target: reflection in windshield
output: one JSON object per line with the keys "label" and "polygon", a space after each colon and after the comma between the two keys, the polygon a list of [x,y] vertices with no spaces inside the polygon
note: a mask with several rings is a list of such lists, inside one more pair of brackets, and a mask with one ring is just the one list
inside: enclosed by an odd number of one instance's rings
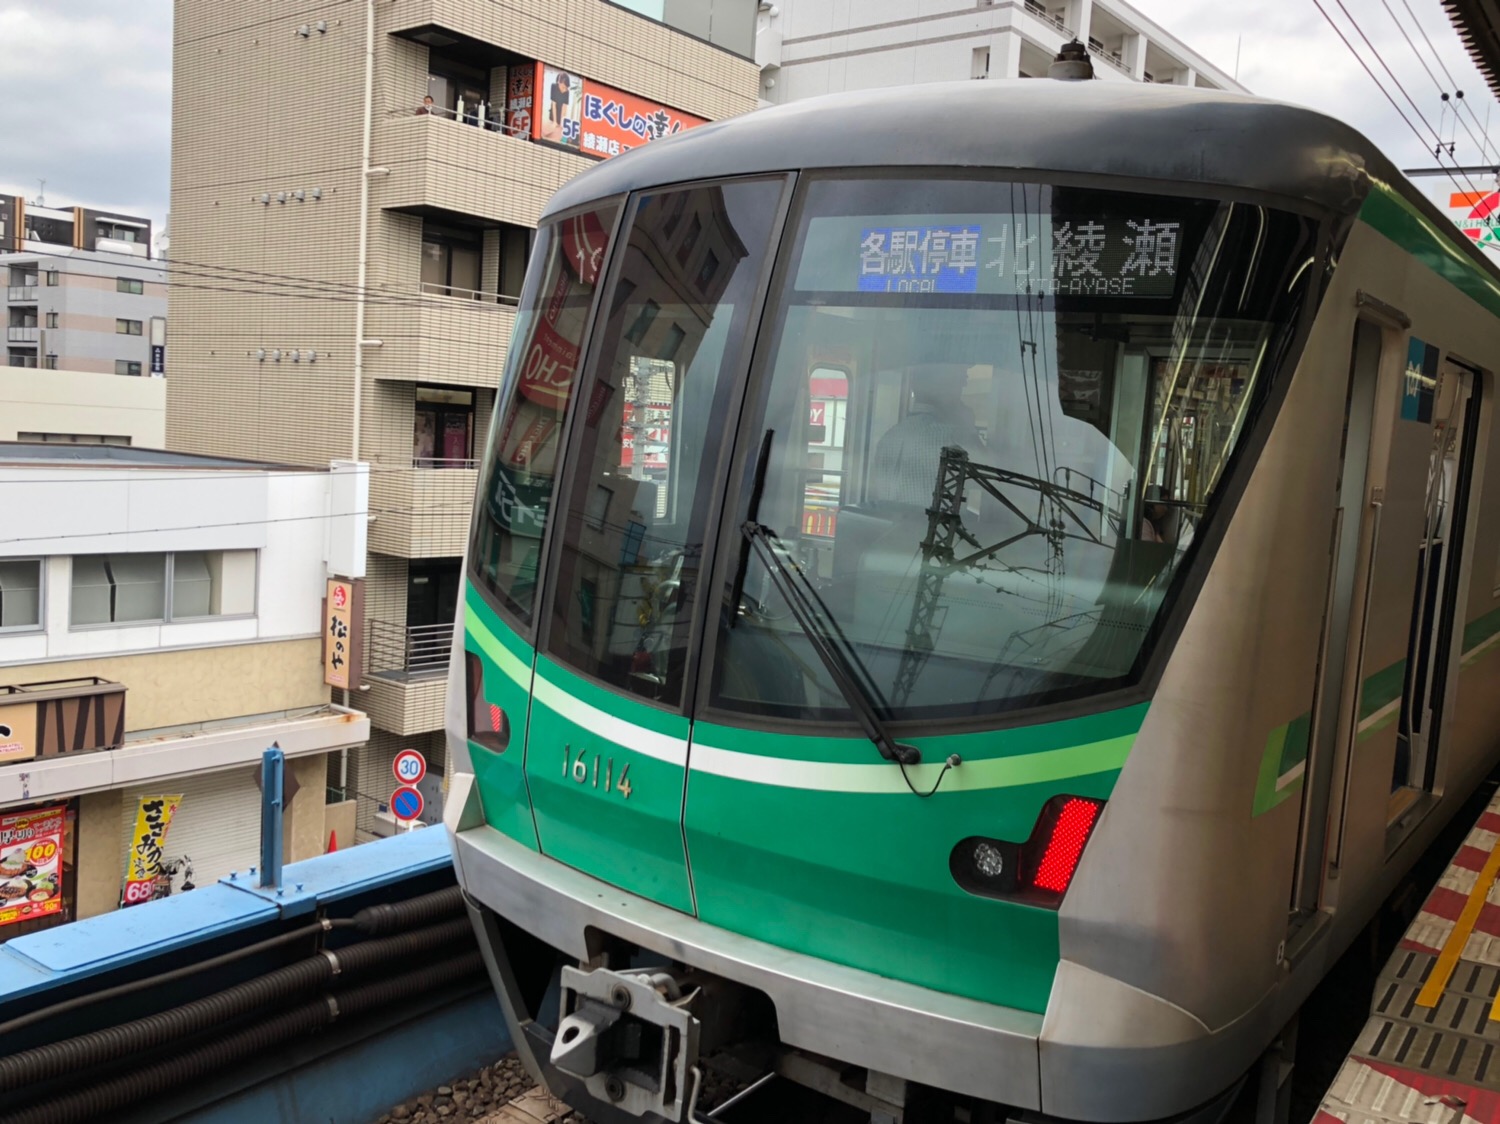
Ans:
{"label": "reflection in windshield", "polygon": [[[791,287],[776,325],[765,419],[746,421],[750,432],[775,431],[759,520],[786,541],[860,659],[886,715],[933,708],[958,714],[1012,707],[1118,684],[1132,673],[1283,348],[1299,289],[1287,283],[1311,252],[1310,223],[1262,208],[1074,189],[953,182],[923,185],[919,196],[900,181],[825,181],[812,186]],[[721,631],[716,683],[720,704],[796,715],[840,712],[844,705],[761,566],[750,566],[738,628]],[[912,196],[934,213],[910,214]]]}

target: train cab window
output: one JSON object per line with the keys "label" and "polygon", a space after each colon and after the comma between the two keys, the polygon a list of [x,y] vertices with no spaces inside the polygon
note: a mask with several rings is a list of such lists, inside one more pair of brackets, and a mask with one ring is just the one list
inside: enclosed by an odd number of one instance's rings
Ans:
{"label": "train cab window", "polygon": [[[730,433],[729,422],[744,340],[782,183],[764,180],[654,194],[640,198],[623,244],[616,293],[626,297],[610,301],[595,368],[580,395],[576,465],[564,528],[547,647],[559,660],[624,690],[659,702],[674,703],[681,697],[688,633],[716,474]],[[684,209],[705,253],[696,258],[670,252],[669,222]]]}
{"label": "train cab window", "polygon": [[[753,549],[721,619],[711,699],[716,708],[788,718],[836,719],[848,710],[816,647],[832,645],[885,717],[968,716],[1075,697],[1126,684],[1137,671],[1177,580],[1287,348],[1314,244],[1313,222],[1260,207],[1072,188],[981,182],[823,179],[808,186],[778,309],[768,311],[764,386],[751,387],[743,440],[772,431],[763,485],[740,501],[740,516],[768,530],[776,561]],[[785,601],[788,565],[804,592],[802,613]],[[815,620],[821,646],[807,642],[804,622]]]}
{"label": "train cab window", "polygon": [[540,554],[552,503],[562,422],[573,392],[578,354],[615,218],[614,205],[576,215],[542,229],[506,363],[481,484],[477,494],[468,565],[478,587],[522,622],[530,622],[534,610]]}

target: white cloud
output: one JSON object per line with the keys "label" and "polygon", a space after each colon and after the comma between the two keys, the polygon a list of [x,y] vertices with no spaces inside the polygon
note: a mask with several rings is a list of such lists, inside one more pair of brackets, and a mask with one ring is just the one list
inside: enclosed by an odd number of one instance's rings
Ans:
{"label": "white cloud", "polygon": [[65,0],[0,0],[0,39],[4,61],[0,65],[0,103],[11,108],[0,120],[0,189],[34,196],[44,178],[49,202],[98,206],[147,215],[159,224],[165,217],[169,187],[172,20],[171,0]]}
{"label": "white cloud", "polygon": [[[1433,137],[1418,118],[1418,109],[1432,128],[1456,143],[1455,158],[1463,164],[1479,164],[1495,158],[1497,149],[1490,146],[1488,158],[1442,105],[1440,85],[1453,92],[1446,68],[1480,123],[1464,118],[1475,134],[1480,134],[1488,112],[1494,137],[1500,137],[1500,109],[1436,0],[1344,0],[1344,6],[1373,45],[1373,53],[1349,22],[1337,0],[1320,0],[1422,136],[1416,136],[1320,14],[1313,0],[1265,0],[1257,4],[1227,5],[1216,0],[1130,0],[1137,9],[1225,70],[1233,71],[1237,44],[1240,52],[1239,78],[1253,93],[1314,108],[1342,120],[1361,131],[1401,168],[1434,166]],[[1433,199],[1445,204],[1455,185],[1446,178],[1417,180]],[[1416,105],[1409,105],[1375,56],[1377,52]],[[1476,188],[1494,188],[1495,177],[1472,176]],[[1432,42],[1436,59],[1414,24],[1413,15]],[[1398,29],[1397,19],[1411,42]]]}

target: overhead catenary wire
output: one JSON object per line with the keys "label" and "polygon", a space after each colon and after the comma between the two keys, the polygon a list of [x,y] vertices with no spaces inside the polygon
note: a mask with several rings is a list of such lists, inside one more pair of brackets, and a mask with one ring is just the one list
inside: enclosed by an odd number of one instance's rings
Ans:
{"label": "overhead catenary wire", "polygon": [[[1438,64],[1454,90],[1458,91],[1458,84],[1420,21],[1411,7],[1409,0],[1400,0]],[[1488,138],[1488,130],[1479,121],[1471,106],[1465,100],[1461,104],[1468,108],[1469,114],[1476,126],[1480,128],[1481,135]],[[1496,148],[1497,159],[1500,159],[1500,148]],[[1480,154],[1483,155],[1483,147]]]}
{"label": "overhead catenary wire", "polygon": [[[1435,155],[1441,164],[1444,146],[1440,132],[1431,125],[1415,100],[1407,91],[1394,71],[1360,24],[1349,11],[1343,0],[1333,0],[1375,59],[1390,78],[1395,87],[1411,107],[1417,117],[1432,135],[1435,146]],[[1467,182],[1470,191],[1478,191],[1477,187],[1465,174],[1464,178]],[[1389,98],[1389,93],[1382,85],[1382,90]],[[1379,85],[1379,81],[1372,72],[1371,76]],[[1346,38],[1345,43],[1354,51]],[[1318,3],[1320,11],[1323,7]]]}
{"label": "overhead catenary wire", "polygon": [[[1427,141],[1385,86],[1380,80],[1319,0],[1311,1],[1347,49],[1412,133],[1426,149]],[[1462,188],[1450,170],[1446,172],[1456,187]],[[1470,190],[1476,190],[1472,182],[1468,185]],[[1441,165],[1441,154],[1438,158]]]}
{"label": "overhead catenary wire", "polygon": [[[1448,100],[1449,92],[1437,78],[1417,47],[1388,0],[1381,0],[1382,4],[1435,87],[1444,98]],[[1463,118],[1462,110],[1467,107],[1472,118],[1473,116],[1472,106],[1468,108],[1461,91],[1454,82],[1452,88],[1454,92],[1453,102],[1455,122],[1461,126],[1478,148],[1482,159],[1487,156],[1487,138],[1476,135]],[[1441,57],[1434,54],[1440,66],[1443,66]],[[1418,31],[1422,30],[1418,22]],[[1478,124],[1476,116],[1474,124]],[[1407,9],[1410,14],[1409,4]],[[1430,38],[1428,43],[1431,48]]]}

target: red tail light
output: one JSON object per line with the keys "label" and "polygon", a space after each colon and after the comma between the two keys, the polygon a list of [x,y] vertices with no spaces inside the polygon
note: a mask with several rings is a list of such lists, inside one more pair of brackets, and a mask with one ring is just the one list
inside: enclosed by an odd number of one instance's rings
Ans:
{"label": "red tail light", "polygon": [[[1036,888],[1061,895],[1066,891],[1080,860],[1085,845],[1102,808],[1101,802],[1082,798],[1070,797],[1065,799],[1053,822],[1042,854],[1031,875],[1031,882]],[[1037,842],[1037,833],[1033,833],[1032,843]]]}
{"label": "red tail light", "polygon": [[1073,878],[1089,838],[1102,812],[1104,801],[1074,796],[1058,796],[1046,802],[1029,837],[1023,844],[974,836],[961,841],[950,854],[950,870],[959,885],[972,894],[1009,899],[1054,908],[1058,907]]}

